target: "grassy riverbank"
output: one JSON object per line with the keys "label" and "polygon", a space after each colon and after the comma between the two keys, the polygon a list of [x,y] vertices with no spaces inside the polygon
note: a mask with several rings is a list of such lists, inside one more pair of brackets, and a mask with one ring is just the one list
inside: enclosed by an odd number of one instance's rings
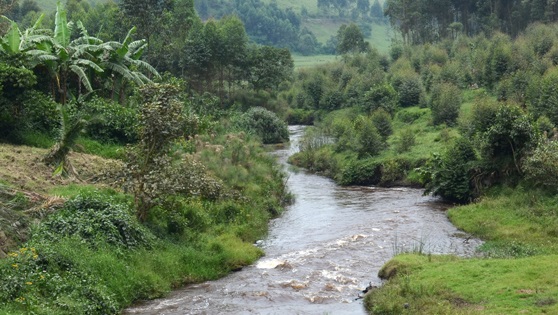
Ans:
{"label": "grassy riverbank", "polygon": [[[180,285],[217,278],[252,263],[264,253],[252,244],[266,234],[268,219],[279,214],[288,198],[282,173],[278,171],[274,159],[263,150],[260,143],[245,135],[226,134],[199,138],[194,154],[187,154],[195,163],[198,173],[182,175],[213,179],[212,184],[220,189],[221,197],[205,199],[195,195],[173,198],[168,208],[156,208],[145,222],[141,223],[136,219],[132,196],[123,191],[117,176],[124,162],[82,153],[72,153],[69,158],[80,178],[53,176],[52,170],[40,161],[48,150],[34,147],[0,144],[0,259],[0,306],[0,314],[117,314],[125,307],[138,300],[159,297]],[[205,182],[195,184],[203,188]]]}
{"label": "grassy riverbank", "polygon": [[558,314],[558,281],[555,276],[558,272],[558,236],[556,232],[558,216],[556,209],[558,198],[545,192],[518,187],[495,189],[477,203],[451,209],[448,214],[454,225],[487,241],[479,250],[484,258],[464,259],[451,256],[433,256],[426,253],[400,255],[386,263],[379,275],[389,279],[380,289],[374,291],[366,297],[366,307],[371,314],[552,314]]}

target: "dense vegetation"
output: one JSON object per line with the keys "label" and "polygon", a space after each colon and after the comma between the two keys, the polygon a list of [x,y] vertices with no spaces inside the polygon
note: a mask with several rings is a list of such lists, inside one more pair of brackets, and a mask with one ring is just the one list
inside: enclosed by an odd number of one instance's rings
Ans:
{"label": "dense vegetation", "polygon": [[486,1],[468,0],[458,1],[444,0],[440,1],[420,0],[386,0],[385,7],[385,14],[390,20],[393,26],[399,30],[404,40],[408,43],[426,43],[450,37],[454,38],[461,33],[472,36],[482,33],[489,35],[500,32],[513,36],[517,36],[531,24],[536,22],[551,23],[558,21],[558,7],[555,2],[535,0],[517,1],[492,0]]}
{"label": "dense vegetation", "polygon": [[[283,175],[261,145],[288,141],[287,125],[273,112],[278,85],[292,76],[293,63],[288,50],[249,43],[242,23],[235,17],[204,23],[195,15],[192,1],[172,1],[166,7],[143,1],[145,8],[124,0],[119,7],[112,2],[92,7],[85,1],[68,1],[65,7],[59,2],[54,16],[27,13],[16,22],[5,17],[0,49],[0,150],[2,157],[0,196],[0,314],[115,314],[137,300],[158,296],[179,285],[220,277],[257,259],[263,252],[252,244],[266,234],[268,219],[280,214],[290,199]],[[164,17],[168,21],[181,22],[182,30],[172,33],[157,26]],[[178,53],[161,58],[165,51]],[[180,45],[180,52],[167,46]],[[242,57],[250,55],[249,63]]]}
{"label": "dense vegetation", "polygon": [[[374,25],[385,23],[382,4],[377,0],[371,4],[369,0],[349,1],[304,1],[296,5],[300,7],[294,8],[293,4],[284,2],[255,0],[245,1],[214,1],[200,0],[195,3],[196,8],[202,18],[221,17],[233,14],[239,17],[244,23],[249,37],[256,42],[263,44],[289,48],[291,51],[305,55],[323,54],[337,54],[336,47],[338,40],[336,34],[328,34],[327,38],[320,40],[316,34],[319,30],[319,26],[312,25],[309,21],[324,21],[337,23],[341,26],[353,23],[358,26],[365,37],[370,37]],[[313,10],[308,8],[307,4],[317,8]]]}
{"label": "dense vegetation", "polygon": [[[448,214],[457,226],[488,241],[478,250],[483,259],[470,260],[416,255],[401,256],[386,264],[382,273],[391,279],[384,288],[369,295],[366,303],[371,313],[400,314],[405,311],[426,314],[508,313],[517,309],[556,312],[556,283],[542,274],[555,274],[558,171],[557,123],[558,41],[554,1],[423,1],[387,0],[385,13],[403,40],[394,42],[387,56],[381,54],[366,42],[372,23],[383,23],[380,1],[316,1],[315,10],[302,4],[298,11],[273,1],[195,1],[190,0],[148,1],[103,1],[69,0],[52,13],[43,14],[36,1],[2,1],[0,56],[0,146],[2,178],[0,188],[0,313],[112,314],[139,299],[157,296],[177,285],[219,277],[254,261],[262,252],[251,244],[265,234],[268,220],[277,215],[290,200],[283,177],[260,144],[289,141],[284,118],[294,124],[313,124],[291,162],[328,176],[345,185],[415,185],[456,204],[473,204],[452,209]],[[335,53],[342,55],[336,62],[295,72],[290,50],[304,54]],[[325,43],[319,43],[314,33],[304,26],[312,19],[331,19],[343,24]],[[475,278],[483,273],[488,289],[480,293]],[[507,291],[500,299],[490,299],[498,292]],[[499,281],[502,288],[489,285]]]}

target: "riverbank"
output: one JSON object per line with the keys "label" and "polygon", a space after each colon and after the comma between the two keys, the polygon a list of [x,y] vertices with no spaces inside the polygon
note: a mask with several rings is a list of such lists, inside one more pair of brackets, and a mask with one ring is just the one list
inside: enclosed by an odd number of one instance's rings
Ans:
{"label": "riverbank", "polygon": [[137,222],[133,205],[133,197],[120,189],[116,175],[122,167],[123,162],[80,153],[72,153],[69,158],[79,177],[63,178],[55,175],[40,160],[48,150],[23,146],[0,144],[0,258],[0,314],[118,314],[124,308],[139,300],[159,297],[182,285],[221,277],[252,263],[264,253],[252,244],[266,234],[269,220],[280,213],[289,197],[285,188],[283,174],[277,170],[276,163],[262,148],[260,143],[242,135],[227,134],[200,140],[195,154],[187,155],[193,160],[191,172],[183,174],[196,182],[196,187],[204,188],[207,182],[223,196],[207,199],[194,195],[176,196],[167,209],[156,209],[144,223]]}
{"label": "riverbank", "polygon": [[459,228],[487,241],[478,250],[482,258],[462,259],[452,256],[437,256],[426,253],[399,255],[385,264],[380,274],[388,279],[384,285],[366,296],[366,306],[369,314],[558,314],[558,281],[555,276],[558,271],[558,235],[557,231],[558,213],[556,209],[558,197],[542,191],[518,187],[494,189],[477,203],[451,209],[448,213],[449,218]]}

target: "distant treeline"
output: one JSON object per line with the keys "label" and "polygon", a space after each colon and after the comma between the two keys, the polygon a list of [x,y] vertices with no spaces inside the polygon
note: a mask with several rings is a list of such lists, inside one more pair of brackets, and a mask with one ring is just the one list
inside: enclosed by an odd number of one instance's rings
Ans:
{"label": "distant treeline", "polygon": [[232,14],[238,16],[243,22],[250,39],[256,43],[291,49],[290,50],[304,55],[309,55],[321,53],[330,54],[336,54],[336,43],[320,43],[313,32],[303,25],[304,19],[310,17],[318,18],[339,19],[355,22],[367,37],[371,32],[371,22],[385,22],[382,6],[378,0],[371,4],[369,0],[321,0],[317,2],[318,14],[310,14],[304,6],[299,13],[292,8],[282,9],[277,2],[266,3],[260,0],[222,0],[218,1],[206,0],[199,0],[194,3],[200,17],[205,20],[213,18],[220,18]]}
{"label": "distant treeline", "polygon": [[385,13],[394,28],[400,31],[405,42],[415,44],[431,42],[463,33],[470,36],[482,33],[490,35],[497,30],[515,37],[531,23],[536,22],[550,23],[558,21],[558,2],[551,0],[387,0],[385,4]]}

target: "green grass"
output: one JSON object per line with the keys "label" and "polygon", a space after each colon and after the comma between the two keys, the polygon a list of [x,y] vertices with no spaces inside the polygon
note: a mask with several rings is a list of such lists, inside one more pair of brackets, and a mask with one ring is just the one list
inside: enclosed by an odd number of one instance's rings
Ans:
{"label": "green grass", "polygon": [[[92,312],[83,297],[99,298],[105,294],[105,305],[112,304],[118,308],[129,305],[137,300],[159,297],[180,285],[214,279],[226,275],[231,269],[251,263],[261,256],[262,251],[250,244],[244,243],[234,236],[224,235],[216,238],[208,238],[205,245],[198,246],[194,244],[176,244],[168,242],[160,242],[152,249],[140,249],[124,251],[109,247],[91,248],[82,242],[72,239],[60,239],[55,244],[47,245],[40,243],[33,248],[39,256],[37,260],[18,257],[0,261],[0,268],[13,268],[12,264],[17,264],[19,269],[28,270],[27,274],[18,274],[19,279],[14,279],[10,281],[22,281],[26,286],[23,295],[24,303],[14,302],[0,305],[0,313],[67,314],[99,313],[99,308]],[[48,260],[49,266],[40,266],[46,270],[36,275],[34,268],[35,261]],[[66,264],[68,270],[52,268],[54,263]],[[54,284],[64,278],[63,286]],[[87,275],[86,279],[78,276]]]}
{"label": "green grass", "polygon": [[120,159],[124,158],[125,154],[125,147],[121,145],[113,144],[105,144],[98,141],[82,137],[77,140],[77,142],[74,149],[78,152],[93,154],[104,158],[113,159]]}
{"label": "green grass", "polygon": [[[381,314],[471,314],[532,314],[537,313],[558,314],[558,280],[555,276],[558,271],[558,212],[556,208],[558,197],[543,191],[519,188],[498,188],[491,191],[477,203],[454,208],[449,211],[449,217],[458,228],[486,240],[479,250],[488,258],[476,259],[459,259],[455,257],[441,256],[399,255],[385,264],[380,273],[384,276],[392,276],[391,280],[379,290],[367,296],[366,301],[369,311]],[[402,307],[406,302],[411,307],[407,310]]]}
{"label": "green grass", "polygon": [[388,25],[384,24],[372,24],[372,32],[371,36],[364,39],[369,42],[372,48],[376,48],[381,54],[386,54],[389,52],[392,42],[392,37],[394,36],[394,32],[392,28]]}
{"label": "green grass", "polygon": [[[335,19],[310,18],[303,21],[302,27],[305,27],[312,31],[316,36],[319,42],[324,44],[329,40],[331,36],[336,36],[338,30],[341,25],[351,23],[350,21]],[[392,38],[394,34],[390,26],[385,24],[372,24],[372,32],[370,36],[364,39],[369,42],[372,48],[376,48],[380,53],[384,54],[388,53],[392,42]]]}
{"label": "green grass", "polygon": [[295,63],[295,69],[301,69],[313,67],[326,63],[334,62],[340,59],[341,57],[334,55],[315,55],[311,56],[293,55],[294,65]]}
{"label": "green grass", "polygon": [[380,289],[365,297],[367,308],[376,314],[536,314],[546,313],[555,315],[558,311],[558,280],[555,276],[558,271],[557,255],[540,256],[518,259],[459,259],[449,256],[407,255],[397,256],[385,265],[399,269],[398,276],[392,279]]}
{"label": "green grass", "polygon": [[[302,8],[303,7],[304,7],[308,10],[309,14],[317,14],[318,11],[317,6],[317,1],[315,0],[276,0],[278,7],[286,9],[287,8],[293,8],[295,12],[300,13]],[[273,1],[271,0],[264,0],[263,2],[267,3],[271,3]]]}
{"label": "green grass", "polygon": [[454,208],[449,211],[448,216],[457,227],[471,233],[488,241],[484,248],[489,253],[497,256],[526,255],[540,253],[547,253],[558,254],[558,211],[555,206],[558,202],[558,197],[546,193],[542,191],[524,189],[520,187],[514,189],[510,188],[496,189],[486,196],[479,202],[470,205]]}

